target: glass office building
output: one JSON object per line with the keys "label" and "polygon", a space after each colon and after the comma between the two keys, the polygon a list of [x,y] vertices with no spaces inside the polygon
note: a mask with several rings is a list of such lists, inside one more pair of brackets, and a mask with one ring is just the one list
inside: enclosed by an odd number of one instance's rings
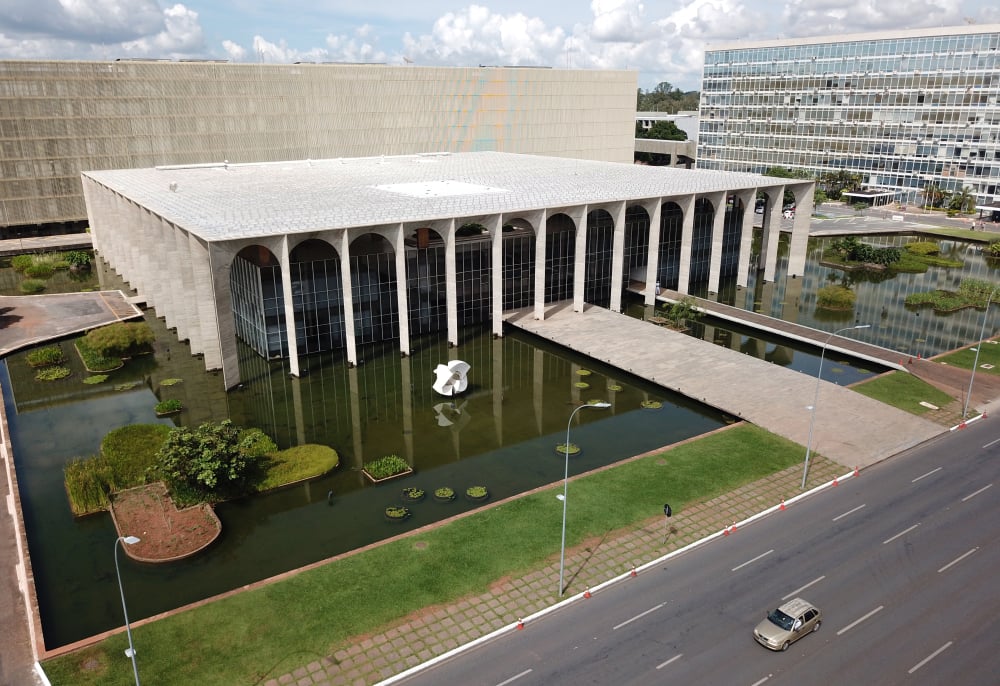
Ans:
{"label": "glass office building", "polygon": [[890,199],[903,203],[924,203],[924,189],[932,184],[945,191],[959,192],[966,187],[984,211],[1000,202],[1000,25],[969,26],[889,32],[834,37],[737,43],[710,47],[705,53],[698,151],[699,168],[761,173],[775,165],[819,174],[844,170],[861,174],[864,189],[885,191]]}

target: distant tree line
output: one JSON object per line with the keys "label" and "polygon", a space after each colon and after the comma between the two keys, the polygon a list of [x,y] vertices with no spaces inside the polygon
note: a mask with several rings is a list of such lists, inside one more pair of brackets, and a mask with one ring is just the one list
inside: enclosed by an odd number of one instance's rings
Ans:
{"label": "distant tree line", "polygon": [[662,112],[670,114],[675,114],[680,111],[698,111],[700,107],[700,91],[690,91],[684,92],[674,87],[668,82],[661,82],[654,89],[647,91],[639,88],[637,92],[637,112]]}

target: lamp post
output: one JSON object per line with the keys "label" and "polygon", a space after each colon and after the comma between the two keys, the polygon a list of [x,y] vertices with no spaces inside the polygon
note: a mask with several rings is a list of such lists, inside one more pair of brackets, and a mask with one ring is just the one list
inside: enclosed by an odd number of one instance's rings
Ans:
{"label": "lamp post", "polygon": [[562,530],[560,563],[559,593],[560,598],[564,592],[565,549],[566,543],[567,500],[568,484],[568,470],[570,447],[569,439],[570,435],[570,427],[574,416],[579,410],[587,408],[605,409],[611,406],[609,402],[598,402],[578,406],[572,412],[567,423],[566,441],[563,447],[565,458],[564,481],[564,488],[563,492],[559,498],[562,502],[563,507],[562,518]]}
{"label": "lamp post", "polygon": [[807,478],[816,411],[816,407],[818,400],[822,369],[825,356],[825,351],[831,339],[836,335],[844,331],[858,329],[863,329],[870,328],[869,324],[846,327],[837,330],[830,334],[824,343],[822,347],[820,362],[818,371],[813,403],[811,407],[811,412],[807,443],[801,488],[805,488]]}
{"label": "lamp post", "polygon": [[133,668],[136,686],[140,686],[140,682],[137,667],[134,649],[127,612],[123,588],[119,569],[118,556],[119,543],[123,543],[128,545],[132,545],[140,541],[139,537],[131,536],[126,536],[122,537],[118,537],[115,542],[115,563],[116,573],[122,604],[129,645],[129,649],[125,651],[126,656],[131,659]]}
{"label": "lamp post", "polygon": [[975,374],[978,365],[979,353],[982,347],[985,335],[985,331],[990,305],[993,297],[996,293],[996,289],[991,290],[986,305],[981,330],[980,341],[976,349],[976,353],[971,375],[969,387],[964,404],[962,416],[963,420],[966,418],[972,391]]}

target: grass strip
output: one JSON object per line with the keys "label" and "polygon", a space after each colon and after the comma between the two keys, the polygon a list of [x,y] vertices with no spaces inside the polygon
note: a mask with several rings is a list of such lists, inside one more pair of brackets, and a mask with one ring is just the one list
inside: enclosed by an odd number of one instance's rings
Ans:
{"label": "grass strip", "polygon": [[900,371],[894,371],[852,386],[852,389],[871,398],[916,415],[921,415],[932,409],[919,403],[924,401],[942,408],[953,400],[952,396],[928,383],[908,373]]}
{"label": "grass strip", "polygon": [[[260,683],[332,654],[351,637],[380,630],[415,611],[485,590],[491,582],[509,575],[519,575],[548,563],[556,555],[561,525],[560,508],[553,506],[553,496],[562,483],[410,537],[382,545],[260,588],[245,592],[132,629],[143,681],[163,686],[197,684],[204,686]],[[804,448],[752,425],[742,425],[580,478],[569,485],[574,508],[566,542],[569,547],[616,529],[633,526],[662,511],[663,502],[671,502],[675,513],[800,462]],[[130,662],[120,656],[128,644],[123,632],[87,649],[46,661],[44,667],[53,686],[126,685],[133,682]]]}
{"label": "grass strip", "polygon": [[[976,348],[979,351],[977,373],[1000,374],[1000,343],[994,340],[984,342],[980,345],[975,344],[955,352],[934,358],[934,362],[943,363],[964,369],[971,370],[976,363]],[[984,369],[983,365],[988,365]]]}

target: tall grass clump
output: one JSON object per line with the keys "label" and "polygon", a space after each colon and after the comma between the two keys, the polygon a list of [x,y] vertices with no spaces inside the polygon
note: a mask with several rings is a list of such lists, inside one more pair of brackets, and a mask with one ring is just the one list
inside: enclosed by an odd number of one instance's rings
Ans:
{"label": "tall grass clump", "polygon": [[114,490],[120,490],[144,484],[150,479],[150,469],[155,466],[158,452],[165,442],[172,427],[165,424],[133,424],[112,431],[105,436],[101,444],[101,454],[106,460],[113,474],[113,482]]}
{"label": "tall grass clump", "polygon": [[82,458],[71,461],[64,467],[64,482],[71,510],[76,517],[108,510],[110,503],[108,495],[110,490],[109,483],[112,479],[111,470],[103,456],[98,455],[87,458]]}

